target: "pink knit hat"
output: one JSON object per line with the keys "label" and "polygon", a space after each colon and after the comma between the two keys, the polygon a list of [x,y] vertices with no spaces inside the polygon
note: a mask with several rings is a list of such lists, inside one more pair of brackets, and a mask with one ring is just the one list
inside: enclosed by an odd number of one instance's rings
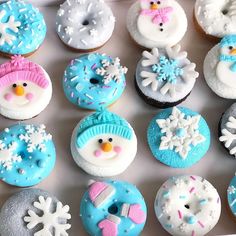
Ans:
{"label": "pink knit hat", "polygon": [[30,61],[19,55],[14,55],[16,56],[12,56],[10,61],[5,63],[0,66],[0,88],[11,85],[12,84],[20,80],[29,81],[30,81],[36,84],[40,87],[46,89],[49,84],[49,82],[45,75],[44,71],[40,68],[40,66]]}
{"label": "pink knit hat", "polygon": [[113,195],[115,191],[114,187],[104,182],[94,182],[89,188],[89,195],[90,199],[96,208],[100,206],[106,201]]}

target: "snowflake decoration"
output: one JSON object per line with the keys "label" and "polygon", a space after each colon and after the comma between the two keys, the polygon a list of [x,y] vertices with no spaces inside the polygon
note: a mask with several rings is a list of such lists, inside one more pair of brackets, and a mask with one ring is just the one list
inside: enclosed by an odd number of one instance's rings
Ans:
{"label": "snowflake decoration", "polygon": [[178,80],[184,81],[186,83],[197,78],[199,74],[195,70],[196,65],[190,62],[187,58],[187,52],[180,52],[181,46],[177,45],[173,47],[167,47],[165,55],[159,53],[159,51],[157,48],[153,48],[151,52],[145,51],[143,53],[144,60],[143,58],[142,62],[142,67],[151,67],[151,72],[145,70],[141,71],[140,75],[143,79],[142,84],[144,87],[151,86],[152,91],[157,91],[159,87],[161,94],[165,95],[165,94],[169,93],[173,97],[178,89],[179,91],[178,84]]}
{"label": "snowflake decoration", "polygon": [[165,203],[162,207],[161,207],[164,214],[169,214],[169,213],[171,209],[170,204]]}
{"label": "snowflake decoration", "polygon": [[181,232],[185,233],[186,231],[187,224],[185,223],[181,223],[178,228],[180,231]]}
{"label": "snowflake decoration", "polygon": [[[30,210],[28,210],[28,216],[24,216],[24,220],[27,224],[28,222],[27,227],[28,229],[32,229],[36,227],[37,225],[37,231],[38,229],[38,224],[42,225],[42,229],[38,231],[33,235],[36,236],[51,236],[55,235],[62,236],[66,236],[69,234],[65,231],[67,230],[72,226],[69,224],[64,223],[64,224],[60,223],[60,220],[64,220],[66,221],[71,218],[71,215],[67,212],[69,212],[69,206],[67,205],[63,206],[61,202],[57,202],[56,204],[56,208],[55,212],[51,212],[52,199],[49,197],[45,199],[43,196],[39,196],[38,201],[33,203],[34,207],[40,210],[44,214],[41,214],[37,215],[34,211]],[[51,230],[55,231],[55,234],[52,234]]]}
{"label": "snowflake decoration", "polygon": [[63,16],[65,12],[65,10],[61,8],[60,8],[57,13],[59,17],[60,16]]}
{"label": "snowflake decoration", "polygon": [[17,143],[15,142],[10,143],[12,144],[6,145],[1,139],[0,141],[0,164],[7,170],[11,170],[12,168],[13,163],[17,162],[21,162],[22,160],[22,158],[16,154],[12,153],[16,150],[17,146]]}
{"label": "snowflake decoration", "polygon": [[45,142],[52,139],[52,137],[51,135],[46,133],[45,130],[45,126],[43,125],[36,127],[32,125],[28,125],[25,127],[26,133],[24,134],[20,134],[19,138],[27,143],[27,151],[31,153],[32,152],[37,149],[43,152],[44,150],[45,152],[46,148]]}
{"label": "snowflake decoration", "polygon": [[233,186],[229,186],[227,191],[228,191],[229,194],[232,195],[230,194],[235,194],[236,192],[236,188],[232,185]]}
{"label": "snowflake decoration", "polygon": [[98,35],[98,31],[95,29],[91,29],[89,32],[92,37],[94,37]]}
{"label": "snowflake decoration", "polygon": [[74,30],[73,31],[73,27],[67,26],[66,28],[65,26],[65,31],[68,36],[69,34],[69,36],[73,34]]}
{"label": "snowflake decoration", "polygon": [[154,64],[152,67],[152,71],[156,73],[157,75],[157,80],[172,83],[176,83],[177,78],[183,74],[183,69],[178,66],[179,62],[179,61],[171,59],[169,59],[165,56],[161,56],[158,64]]}
{"label": "snowflake decoration", "polygon": [[[235,144],[231,147],[230,147],[232,143],[236,141],[236,134],[232,133],[227,129],[223,129],[222,131],[221,129],[222,136],[218,139],[222,142],[224,142],[225,147],[229,149],[231,155],[235,155],[236,158],[236,148]],[[227,123],[226,122],[226,127],[228,128],[235,129],[236,127],[236,119],[234,117],[230,116]]]}
{"label": "snowflake decoration", "polygon": [[3,45],[5,42],[9,44],[10,45],[12,45],[12,42],[17,38],[9,32],[9,30],[14,32],[16,33],[18,32],[18,28],[21,24],[21,22],[17,21],[15,21],[14,16],[10,16],[8,20],[8,22],[2,22],[2,20],[6,14],[6,12],[7,11],[4,10],[0,11],[0,45]]}
{"label": "snowflake decoration", "polygon": [[172,110],[172,114],[166,119],[157,119],[156,121],[161,130],[161,133],[164,133],[165,135],[161,137],[161,142],[159,148],[161,150],[173,150],[180,155],[181,159],[186,159],[188,154],[191,149],[191,145],[196,146],[196,145],[205,141],[205,137],[200,134],[198,130],[198,124],[200,119],[200,115],[192,116],[187,116],[185,119],[185,114],[175,107]]}
{"label": "snowflake decoration", "polygon": [[101,68],[97,68],[96,71],[97,74],[103,76],[103,80],[102,80],[105,85],[109,83],[109,82],[113,80],[118,83],[120,82],[120,77],[124,74],[126,74],[128,70],[126,67],[122,67],[120,64],[120,59],[118,58],[116,58],[111,61],[105,59],[101,61],[102,65],[102,67]]}

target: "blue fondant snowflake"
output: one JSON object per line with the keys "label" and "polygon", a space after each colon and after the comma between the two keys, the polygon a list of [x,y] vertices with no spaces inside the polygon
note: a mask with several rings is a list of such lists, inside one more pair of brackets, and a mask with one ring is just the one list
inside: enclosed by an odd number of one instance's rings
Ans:
{"label": "blue fondant snowflake", "polygon": [[179,67],[178,66],[178,60],[170,59],[169,59],[165,56],[161,56],[158,64],[154,64],[152,67],[152,71],[156,73],[157,73],[157,75],[156,79],[160,81],[163,81],[168,82],[173,84],[176,83],[177,78],[183,74],[183,69]]}

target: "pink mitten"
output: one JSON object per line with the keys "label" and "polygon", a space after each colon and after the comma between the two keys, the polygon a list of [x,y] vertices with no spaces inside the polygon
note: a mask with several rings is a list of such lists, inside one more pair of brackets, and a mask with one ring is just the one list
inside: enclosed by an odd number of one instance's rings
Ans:
{"label": "pink mitten", "polygon": [[120,222],[120,218],[117,217],[113,215],[109,215],[107,219],[105,219],[100,222],[99,222],[98,226],[102,231],[102,236],[117,236],[118,234],[118,225]]}
{"label": "pink mitten", "polygon": [[141,205],[137,204],[131,204],[124,203],[121,210],[121,216],[128,217],[135,223],[137,224],[141,224],[145,222],[146,218],[146,216],[145,212],[141,209]]}

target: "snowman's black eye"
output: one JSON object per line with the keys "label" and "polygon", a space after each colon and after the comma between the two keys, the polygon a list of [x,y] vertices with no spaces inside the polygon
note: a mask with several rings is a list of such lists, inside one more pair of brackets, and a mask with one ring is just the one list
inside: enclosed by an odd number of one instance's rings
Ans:
{"label": "snowman's black eye", "polygon": [[13,84],[12,87],[15,88],[17,87],[17,84]]}
{"label": "snowman's black eye", "polygon": [[152,5],[155,3],[152,1],[149,3]]}
{"label": "snowman's black eye", "polygon": [[161,1],[157,1],[157,4],[161,4]]}
{"label": "snowman's black eye", "polygon": [[114,140],[111,138],[109,138],[108,141],[111,142]]}
{"label": "snowman's black eye", "polygon": [[229,50],[232,50],[233,48],[233,46],[229,46]]}
{"label": "snowman's black eye", "polygon": [[27,85],[27,83],[23,83],[23,86],[26,87]]}
{"label": "snowman's black eye", "polygon": [[99,143],[103,143],[103,140],[101,139],[98,140]]}

